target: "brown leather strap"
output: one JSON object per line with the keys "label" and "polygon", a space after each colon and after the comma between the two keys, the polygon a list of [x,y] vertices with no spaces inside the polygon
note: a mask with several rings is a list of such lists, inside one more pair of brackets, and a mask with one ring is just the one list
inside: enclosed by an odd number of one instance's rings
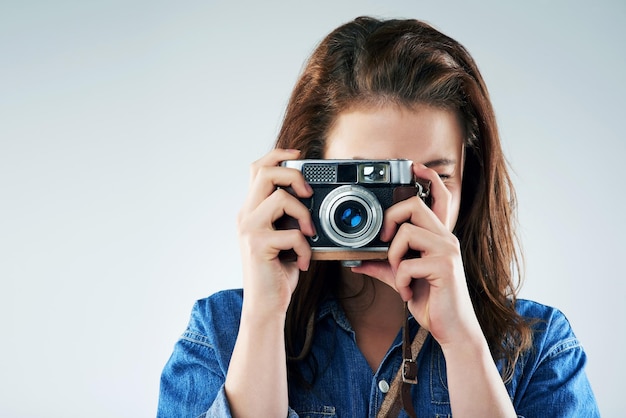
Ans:
{"label": "brown leather strap", "polygon": [[403,327],[403,360],[401,368],[402,374],[402,385],[401,396],[403,408],[409,417],[416,418],[416,415],[413,407],[412,400],[410,395],[411,385],[417,384],[417,358],[413,356],[409,332],[409,315],[408,304],[405,302],[405,323]]}
{"label": "brown leather strap", "polygon": [[408,308],[405,303],[405,315],[406,319],[403,328],[403,361],[400,368],[393,380],[390,388],[385,397],[376,418],[397,418],[402,407],[410,417],[416,418],[411,396],[411,386],[417,383],[417,358],[422,347],[428,335],[428,331],[421,327],[411,343],[410,341],[408,315]]}

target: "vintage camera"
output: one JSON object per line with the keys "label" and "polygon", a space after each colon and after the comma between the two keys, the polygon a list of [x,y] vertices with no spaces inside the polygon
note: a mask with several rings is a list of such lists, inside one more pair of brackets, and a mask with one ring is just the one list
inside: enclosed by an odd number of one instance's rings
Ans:
{"label": "vintage camera", "polygon": [[[346,265],[358,265],[361,260],[386,259],[388,244],[379,240],[379,233],[382,227],[384,211],[397,202],[416,196],[428,202],[430,185],[416,180],[412,171],[412,161],[408,160],[291,160],[282,162],[282,166],[299,170],[314,190],[312,198],[300,199],[311,212],[317,235],[308,239],[313,251],[313,260],[343,260]],[[278,229],[297,228],[297,223],[283,219],[275,225]]]}

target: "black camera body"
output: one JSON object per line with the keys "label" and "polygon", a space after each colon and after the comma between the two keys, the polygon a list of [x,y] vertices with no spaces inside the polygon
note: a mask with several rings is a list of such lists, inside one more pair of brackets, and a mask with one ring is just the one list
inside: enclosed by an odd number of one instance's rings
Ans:
{"label": "black camera body", "polygon": [[[322,260],[343,260],[356,261],[376,259],[385,259],[389,243],[381,242],[379,235],[382,226],[384,211],[397,202],[417,195],[426,201],[429,195],[429,186],[416,181],[412,171],[412,161],[408,160],[291,160],[282,162],[282,166],[299,170],[314,191],[311,198],[299,199],[310,210],[317,234],[313,237],[307,237],[313,251],[313,259]],[[298,227],[289,222],[283,219],[276,224],[277,230]]]}

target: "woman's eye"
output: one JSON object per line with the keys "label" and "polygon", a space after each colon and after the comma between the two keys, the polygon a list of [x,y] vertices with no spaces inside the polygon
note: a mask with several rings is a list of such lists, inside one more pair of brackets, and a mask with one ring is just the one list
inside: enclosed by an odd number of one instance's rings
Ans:
{"label": "woman's eye", "polygon": [[452,175],[443,173],[438,173],[439,177],[443,180],[445,181],[446,180],[452,177],[450,176]]}

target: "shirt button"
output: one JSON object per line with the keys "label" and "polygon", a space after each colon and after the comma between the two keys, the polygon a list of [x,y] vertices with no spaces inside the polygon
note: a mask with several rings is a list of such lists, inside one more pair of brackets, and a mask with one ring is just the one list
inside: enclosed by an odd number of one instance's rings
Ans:
{"label": "shirt button", "polygon": [[378,384],[379,389],[381,392],[386,394],[389,391],[390,387],[387,381],[383,379],[384,380],[380,380]]}

